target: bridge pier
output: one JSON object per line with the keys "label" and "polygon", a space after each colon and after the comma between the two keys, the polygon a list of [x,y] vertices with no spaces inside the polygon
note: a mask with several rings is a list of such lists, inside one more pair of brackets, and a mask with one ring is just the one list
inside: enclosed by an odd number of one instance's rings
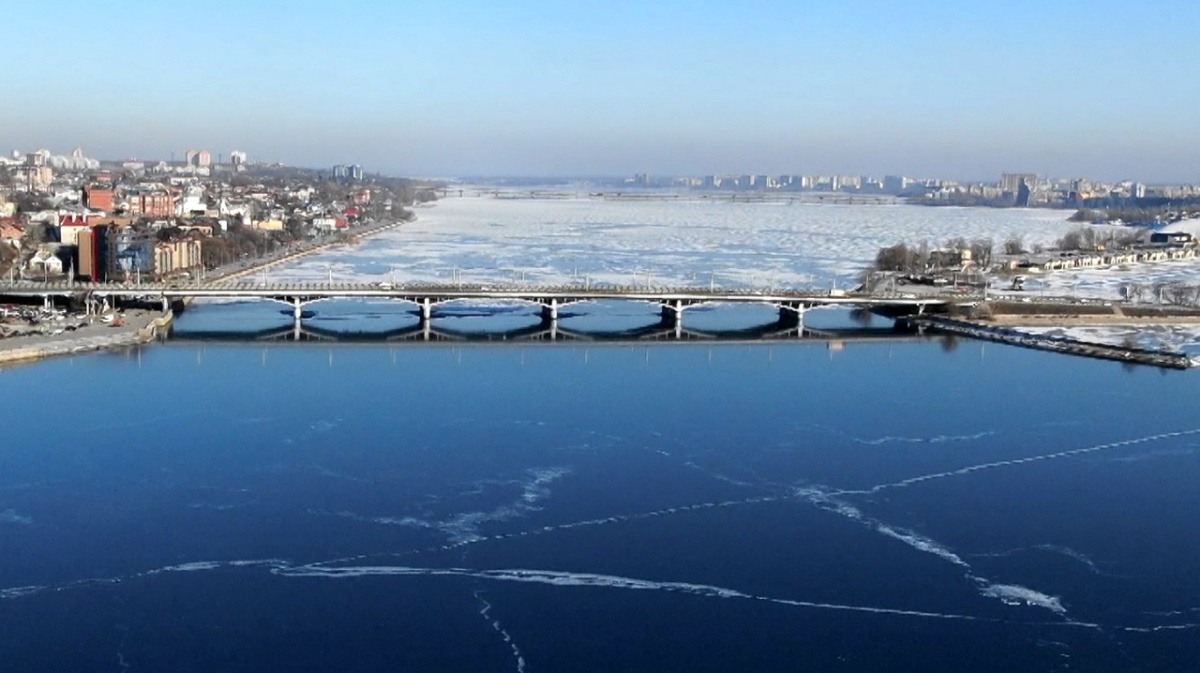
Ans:
{"label": "bridge pier", "polygon": [[553,324],[556,323],[559,317],[559,301],[555,298],[550,299],[548,304],[542,304],[541,316],[544,321],[549,322]]}
{"label": "bridge pier", "polygon": [[422,323],[426,328],[425,332],[426,340],[428,340],[428,324],[431,320],[432,314],[432,303],[430,298],[426,297],[419,302],[418,305],[420,312],[420,319]]}
{"label": "bridge pier", "polygon": [[668,325],[673,329],[675,339],[678,340],[682,339],[683,331],[683,313],[686,307],[682,300],[663,302],[660,314],[662,319],[663,324]]}
{"label": "bridge pier", "polygon": [[798,328],[797,333],[803,337],[804,325],[804,315],[808,308],[805,304],[800,304],[792,305],[782,304],[779,307],[779,319],[780,323],[789,327]]}
{"label": "bridge pier", "polygon": [[662,303],[661,314],[664,322],[668,322],[674,325],[678,325],[682,324],[682,315],[686,307],[681,299]]}

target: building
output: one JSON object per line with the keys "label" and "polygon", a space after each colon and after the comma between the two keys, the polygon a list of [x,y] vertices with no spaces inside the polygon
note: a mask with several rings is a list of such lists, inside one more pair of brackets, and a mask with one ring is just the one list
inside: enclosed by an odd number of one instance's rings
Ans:
{"label": "building", "polygon": [[1030,205],[1032,194],[1031,183],[1022,180],[1017,189],[1015,206],[1023,208]]}
{"label": "building", "polygon": [[59,242],[64,245],[71,246],[76,246],[78,237],[81,233],[87,231],[99,218],[87,215],[71,213],[60,216],[58,224]]}
{"label": "building", "polygon": [[85,207],[102,211],[106,213],[110,213],[114,211],[116,207],[115,191],[109,186],[104,186],[93,184],[87,184],[82,189],[82,202]]}
{"label": "building", "polygon": [[55,244],[44,244],[39,246],[37,251],[29,260],[26,265],[26,269],[36,277],[47,278],[62,275],[64,271],[63,259],[59,256],[60,247]]}
{"label": "building", "polygon": [[909,182],[908,178],[898,175],[888,175],[884,177],[882,188],[886,193],[898,194],[907,189]]}
{"label": "building", "polygon": [[[43,164],[34,164],[27,161],[26,165],[22,166],[17,169],[20,181],[29,191],[46,189],[52,184],[54,177],[53,169]],[[39,157],[42,155],[36,154],[31,154],[30,157]]]}
{"label": "building", "polygon": [[202,242],[192,236],[169,241],[159,241],[154,245],[153,272],[154,277],[160,279],[179,275],[200,269]]}
{"label": "building", "polygon": [[5,217],[0,219],[0,244],[7,245],[19,250],[24,236],[24,228],[16,218]]}
{"label": "building", "polygon": [[235,150],[230,152],[229,159],[230,164],[236,167],[245,165],[247,162],[247,154],[243,151]]}
{"label": "building", "polygon": [[142,217],[163,218],[175,216],[175,200],[172,194],[164,189],[150,189],[144,190],[136,189],[128,192],[126,198],[127,214],[136,217]]}
{"label": "building", "polygon": [[347,175],[347,167],[344,165],[333,165],[331,175],[334,180],[342,180],[346,179]]}
{"label": "building", "polygon": [[212,163],[211,153],[206,150],[187,150],[185,157],[185,162],[188,166],[200,168],[210,167]]}
{"label": "building", "polygon": [[1002,192],[1017,194],[1023,182],[1032,190],[1037,182],[1037,178],[1036,174],[1013,173],[1002,173],[999,186]]}
{"label": "building", "polygon": [[1155,246],[1180,247],[1193,245],[1193,238],[1191,234],[1184,232],[1152,232],[1149,239],[1149,244]]}
{"label": "building", "polygon": [[107,234],[112,224],[104,224],[92,228],[77,238],[77,262],[75,268],[76,277],[96,282],[102,282],[108,279],[105,271],[107,264]]}

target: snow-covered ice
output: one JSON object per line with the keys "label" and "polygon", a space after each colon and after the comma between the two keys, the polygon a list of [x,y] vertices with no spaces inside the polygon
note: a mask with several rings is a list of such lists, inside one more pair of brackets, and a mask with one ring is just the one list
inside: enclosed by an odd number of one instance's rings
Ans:
{"label": "snow-covered ice", "polygon": [[494,282],[651,284],[657,286],[712,283],[721,286],[845,286],[854,284],[880,248],[900,242],[935,246],[951,238],[991,238],[998,247],[1010,236],[1021,236],[1026,245],[1048,245],[1073,227],[1065,210],[991,209],[864,204],[842,205],[793,202],[737,202],[689,197],[675,199],[623,201],[584,196],[562,199],[498,199],[487,195],[445,198],[432,207],[419,208],[417,221],[375,236],[356,247],[337,249],[267,272],[271,281],[365,280]]}

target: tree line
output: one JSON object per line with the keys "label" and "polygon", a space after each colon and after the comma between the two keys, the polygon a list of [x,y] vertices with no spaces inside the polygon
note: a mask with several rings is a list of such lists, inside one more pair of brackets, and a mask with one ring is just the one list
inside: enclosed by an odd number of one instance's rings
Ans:
{"label": "tree line", "polygon": [[[900,243],[879,249],[870,271],[887,271],[907,273],[915,273],[924,271],[930,267],[934,250],[946,249],[958,251],[969,251],[972,259],[978,267],[985,268],[991,265],[995,244],[992,238],[982,238],[969,241],[962,237],[949,238],[940,248],[931,248],[926,241],[914,246],[904,243]],[[1004,242],[1004,251],[1009,254],[1019,254],[1023,247],[1020,237],[1014,237]]]}

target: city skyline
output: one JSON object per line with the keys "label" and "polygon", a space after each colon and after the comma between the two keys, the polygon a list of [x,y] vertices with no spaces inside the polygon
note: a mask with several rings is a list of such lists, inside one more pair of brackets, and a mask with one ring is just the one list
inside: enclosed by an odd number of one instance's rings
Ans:
{"label": "city skyline", "polygon": [[[1200,132],[1189,115],[1200,102],[1194,87],[1179,86],[1200,51],[1183,29],[1200,19],[1200,6],[1168,0],[1135,7],[1110,1],[1045,6],[1022,0],[967,9],[927,1],[797,9],[782,1],[731,5],[701,2],[670,9],[629,2],[575,3],[569,9],[519,1],[499,8],[478,2],[459,3],[454,10],[360,2],[349,12],[325,3],[210,3],[202,13],[138,1],[106,14],[75,0],[57,0],[22,9],[11,21],[12,34],[37,34],[62,16],[89,16],[89,30],[30,59],[27,46],[8,86],[14,113],[0,131],[0,146],[21,149],[86,147],[92,156],[164,159],[189,147],[243,148],[256,160],[317,167],[352,162],[369,170],[401,175],[700,175],[720,173],[904,175],[978,181],[1007,171],[1163,183],[1200,183]],[[88,82],[86,105],[79,105],[80,81]],[[136,35],[136,40],[112,42],[112,35]]]}

